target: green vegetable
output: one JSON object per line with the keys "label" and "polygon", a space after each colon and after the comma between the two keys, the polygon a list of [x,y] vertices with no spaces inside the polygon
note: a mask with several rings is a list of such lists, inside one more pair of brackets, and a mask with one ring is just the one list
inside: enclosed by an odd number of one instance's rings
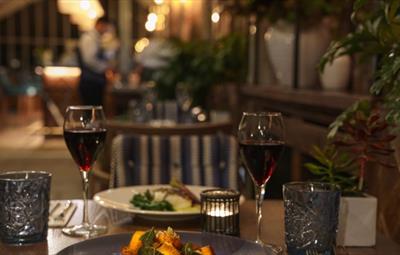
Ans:
{"label": "green vegetable", "polygon": [[185,243],[182,248],[181,251],[184,255],[200,255],[200,253],[196,252],[193,248],[193,247],[192,243]]}
{"label": "green vegetable", "polygon": [[139,255],[162,255],[161,253],[157,251],[154,247],[150,246],[144,246],[140,248],[138,252]]}
{"label": "green vegetable", "polygon": [[137,207],[144,210],[167,211],[174,211],[173,207],[169,202],[164,200],[160,201],[154,201],[154,198],[148,189],[144,194],[135,194],[130,202],[132,204],[136,207]]}
{"label": "green vegetable", "polygon": [[144,233],[140,238],[141,242],[142,240],[143,246],[149,245],[152,245],[156,236],[156,234],[154,228],[152,228],[152,229]]}
{"label": "green vegetable", "polygon": [[153,228],[142,235],[140,239],[141,240],[143,244],[141,248],[139,249],[138,254],[141,255],[162,255],[161,253],[157,251],[155,247],[153,247],[154,240],[156,236],[156,234],[154,228]]}

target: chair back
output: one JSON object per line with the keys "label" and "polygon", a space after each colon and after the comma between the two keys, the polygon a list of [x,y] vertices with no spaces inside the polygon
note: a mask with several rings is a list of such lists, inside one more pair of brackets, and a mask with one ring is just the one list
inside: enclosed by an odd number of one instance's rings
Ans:
{"label": "chair back", "polygon": [[110,186],[115,187],[135,185],[162,184],[168,184],[173,177],[185,184],[211,186],[238,189],[238,162],[237,158],[238,148],[236,140],[233,136],[225,134],[219,133],[217,134],[191,135],[130,135],[124,134],[116,136],[113,140],[111,154],[111,171]]}

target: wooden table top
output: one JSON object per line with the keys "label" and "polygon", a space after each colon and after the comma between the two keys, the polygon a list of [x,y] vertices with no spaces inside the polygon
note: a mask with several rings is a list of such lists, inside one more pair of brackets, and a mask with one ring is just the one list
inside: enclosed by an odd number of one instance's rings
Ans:
{"label": "wooden table top", "polygon": [[[92,222],[107,224],[109,228],[107,235],[119,233],[133,232],[135,230],[148,228],[154,226],[158,228],[165,228],[170,225],[176,230],[181,230],[200,231],[200,219],[172,223],[170,222],[156,222],[147,220],[137,217],[131,219],[130,215],[102,208],[90,200],[89,216]],[[55,254],[68,246],[83,240],[83,238],[74,238],[63,235],[60,228],[49,228],[47,241],[30,245],[16,246],[11,246],[0,243],[0,254],[27,255],[50,255]],[[276,200],[265,200],[263,207],[263,230],[262,237],[265,242],[275,244],[280,246],[284,246],[284,221],[283,202]],[[338,248],[338,255],[396,255],[400,254],[400,245],[378,234],[376,247],[368,248]],[[255,239],[256,229],[255,205],[254,201],[245,201],[242,205],[240,210],[240,224],[241,238],[251,240]],[[82,206],[83,204],[81,200],[74,200],[78,207],[69,224],[79,224],[82,218]]]}

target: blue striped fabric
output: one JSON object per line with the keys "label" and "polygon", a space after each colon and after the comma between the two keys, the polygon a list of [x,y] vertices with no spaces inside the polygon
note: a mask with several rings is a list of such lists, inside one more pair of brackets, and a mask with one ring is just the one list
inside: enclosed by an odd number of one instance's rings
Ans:
{"label": "blue striped fabric", "polygon": [[238,162],[237,157],[238,149],[236,139],[232,136],[221,134],[214,135],[167,136],[129,135],[120,135],[114,138],[112,146],[111,165],[111,175],[110,186],[115,187],[135,185],[160,184],[165,184],[170,182],[171,178],[175,178],[186,184],[211,186],[238,189]]}

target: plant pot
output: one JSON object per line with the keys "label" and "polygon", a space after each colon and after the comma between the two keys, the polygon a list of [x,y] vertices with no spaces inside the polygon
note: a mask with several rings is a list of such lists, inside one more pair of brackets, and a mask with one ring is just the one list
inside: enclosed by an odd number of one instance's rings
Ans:
{"label": "plant pot", "polygon": [[[295,34],[294,31],[294,26],[285,22],[278,22],[277,24],[270,27],[265,34],[266,46],[274,73],[279,83],[285,86],[291,86],[293,82],[294,45]],[[325,26],[321,25],[301,31],[300,36],[299,57],[299,61],[298,65],[299,69],[299,77],[298,84],[299,88],[315,88],[318,83],[318,75],[317,66],[322,56],[325,52],[331,40],[331,37],[328,30]]]}
{"label": "plant pot", "polygon": [[323,72],[320,76],[322,88],[329,91],[345,91],[349,82],[351,69],[351,59],[349,55],[343,55],[333,60],[333,62],[326,65]]}
{"label": "plant pot", "polygon": [[377,207],[377,198],[366,194],[364,197],[341,197],[339,216],[339,222],[337,238],[337,244],[343,246],[374,246],[376,242],[376,229]]}

